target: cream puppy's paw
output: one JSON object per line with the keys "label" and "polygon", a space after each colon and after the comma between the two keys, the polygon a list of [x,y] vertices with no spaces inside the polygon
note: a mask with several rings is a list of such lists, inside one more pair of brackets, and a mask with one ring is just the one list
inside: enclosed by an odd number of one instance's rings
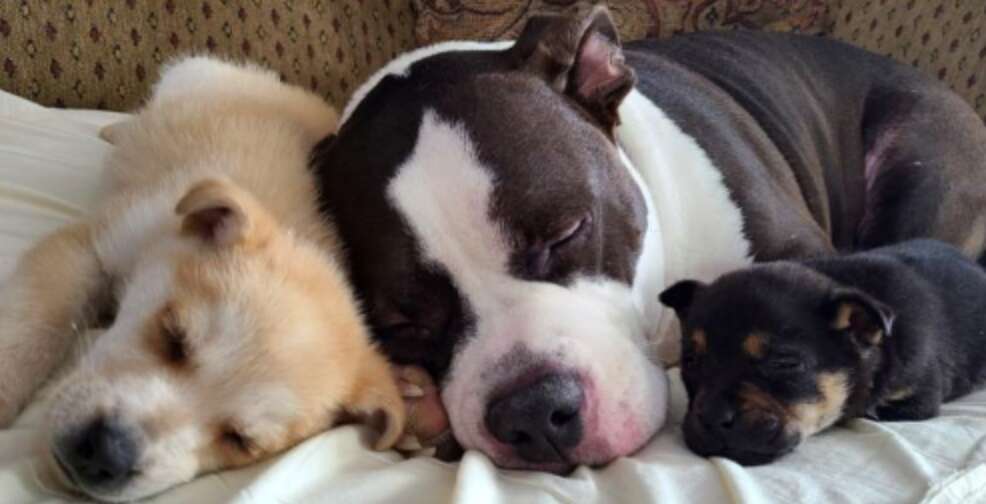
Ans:
{"label": "cream puppy's paw", "polygon": [[407,410],[407,422],[404,435],[395,448],[409,456],[431,456],[435,454],[436,447],[444,438],[449,429],[449,423],[447,414],[441,402],[439,390],[427,371],[417,366],[394,366],[393,371]]}

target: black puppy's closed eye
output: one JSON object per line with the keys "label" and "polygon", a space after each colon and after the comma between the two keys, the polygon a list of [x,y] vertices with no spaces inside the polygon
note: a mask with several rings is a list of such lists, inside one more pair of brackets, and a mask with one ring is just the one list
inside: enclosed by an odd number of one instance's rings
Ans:
{"label": "black puppy's closed eye", "polygon": [[769,374],[788,374],[801,372],[806,369],[807,364],[803,357],[796,354],[780,354],[770,357],[762,364],[761,369]]}

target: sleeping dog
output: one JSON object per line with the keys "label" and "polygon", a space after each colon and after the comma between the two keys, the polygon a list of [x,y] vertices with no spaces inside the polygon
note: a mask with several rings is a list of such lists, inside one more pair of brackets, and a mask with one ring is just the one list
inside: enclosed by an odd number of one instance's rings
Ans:
{"label": "sleeping dog", "polygon": [[684,426],[686,444],[702,456],[725,456],[747,465],[767,463],[789,452],[809,436],[842,420],[863,417],[881,420],[919,420],[937,416],[941,402],[960,397],[986,381],[986,272],[952,247],[933,240],[916,240],[856,254],[833,258],[767,263],[727,274],[708,285],[692,280],[679,282],[661,294],[661,301],[676,311],[682,323],[682,376],[690,400]]}
{"label": "sleeping dog", "polygon": [[[314,181],[306,168],[310,149],[317,139],[335,129],[336,113],[316,95],[281,83],[275,73],[197,56],[167,67],[148,104],[132,120],[107,127],[102,134],[115,145],[105,168],[107,195],[92,217],[56,232],[27,252],[0,292],[0,425],[6,425],[78,343],[83,343],[76,362],[67,363],[46,394],[43,455],[58,479],[90,497],[106,501],[125,501],[149,496],[203,473],[253,463],[286,449],[351,414],[381,417],[386,421],[376,448],[394,446],[404,425],[404,406],[386,361],[372,344],[338,257],[340,247],[329,221],[317,213]],[[108,328],[90,346],[80,334],[87,327],[98,324],[102,313],[115,314]]]}
{"label": "sleeping dog", "polygon": [[598,465],[638,450],[663,425],[667,400],[665,376],[656,361],[677,361],[675,315],[658,302],[658,293],[681,279],[709,280],[751,263],[874,247],[920,237],[938,238],[959,247],[968,258],[980,257],[986,240],[986,128],[971,108],[945,86],[907,66],[827,38],[751,32],[702,33],[621,44],[605,9],[532,19],[515,42],[439,44],[398,57],[359,87],[345,111],[339,133],[317,145],[314,162],[328,215],[332,215],[347,246],[351,278],[365,306],[373,334],[393,360],[425,366],[438,380],[454,435],[464,447],[486,453],[498,466],[563,472],[579,464]]}

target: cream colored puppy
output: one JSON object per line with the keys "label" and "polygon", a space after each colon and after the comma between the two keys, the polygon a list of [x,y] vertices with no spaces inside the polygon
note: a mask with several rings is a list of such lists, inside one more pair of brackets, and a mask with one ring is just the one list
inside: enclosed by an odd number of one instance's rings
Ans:
{"label": "cream colored puppy", "polygon": [[92,218],[51,235],[27,253],[0,292],[0,425],[8,425],[40,386],[65,361],[82,328],[94,325],[103,313],[116,313],[106,330],[52,386],[44,449],[53,468],[76,490],[103,501],[126,501],[151,495],[206,472],[249,464],[281,451],[355,413],[385,419],[376,449],[388,448],[398,440],[405,421],[401,397],[384,358],[373,347],[338,260],[339,245],[318,210],[313,180],[307,168],[310,147],[336,127],[336,113],[315,95],[279,82],[276,74],[251,66],[241,66],[197,56],[167,67],[148,104],[130,121],[111,126],[102,132],[116,147],[106,163],[107,198]]}

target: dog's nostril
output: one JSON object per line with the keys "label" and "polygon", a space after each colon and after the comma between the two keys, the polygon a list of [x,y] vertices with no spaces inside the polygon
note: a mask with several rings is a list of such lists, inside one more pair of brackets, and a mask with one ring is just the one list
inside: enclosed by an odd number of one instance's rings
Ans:
{"label": "dog's nostril", "polygon": [[556,411],[551,414],[550,419],[551,424],[556,427],[563,426],[577,416],[578,411],[567,412],[561,411]]}

